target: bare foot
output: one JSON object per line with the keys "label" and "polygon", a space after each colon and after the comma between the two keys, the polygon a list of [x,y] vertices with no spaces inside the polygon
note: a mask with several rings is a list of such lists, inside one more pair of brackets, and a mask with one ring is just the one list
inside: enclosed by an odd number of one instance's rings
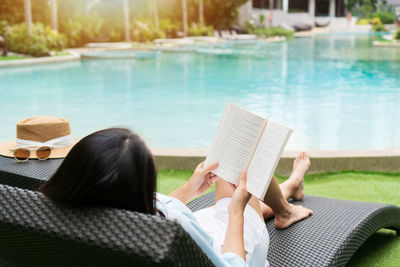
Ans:
{"label": "bare foot", "polygon": [[305,152],[301,152],[296,158],[294,161],[293,166],[293,171],[290,177],[287,181],[291,184],[292,192],[291,197],[295,200],[299,200],[303,199],[304,195],[304,176],[310,166],[310,160],[309,155]]}
{"label": "bare foot", "polygon": [[302,206],[298,206],[290,204],[289,204],[288,208],[284,211],[279,214],[280,215],[275,214],[275,227],[279,229],[283,229],[287,228],[291,225],[310,216],[313,212],[311,210]]}

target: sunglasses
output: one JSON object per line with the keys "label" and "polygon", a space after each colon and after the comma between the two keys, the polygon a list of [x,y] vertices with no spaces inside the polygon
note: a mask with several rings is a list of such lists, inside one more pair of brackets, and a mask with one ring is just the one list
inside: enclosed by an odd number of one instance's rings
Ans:
{"label": "sunglasses", "polygon": [[44,160],[48,159],[50,155],[53,148],[49,146],[41,146],[39,147],[27,147],[15,148],[13,149],[9,148],[10,152],[12,152],[14,156],[15,159],[19,162],[23,162],[27,161],[30,157],[31,153],[31,151],[35,151],[36,155],[39,160]]}

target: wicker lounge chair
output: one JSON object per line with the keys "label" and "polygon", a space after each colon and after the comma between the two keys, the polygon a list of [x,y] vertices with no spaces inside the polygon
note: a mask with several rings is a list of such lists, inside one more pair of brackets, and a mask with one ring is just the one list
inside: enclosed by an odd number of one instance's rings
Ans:
{"label": "wicker lounge chair", "polygon": [[[60,265],[119,265],[131,263],[168,265],[197,266],[206,266],[211,264],[189,236],[177,223],[133,212],[110,209],[79,209],[56,205],[48,200],[39,193],[0,184],[0,265],[8,264],[21,266],[36,265],[47,266]],[[344,266],[366,239],[381,228],[391,228],[400,233],[400,208],[391,205],[357,202],[306,196],[300,204],[312,209],[314,213],[310,218],[295,224],[286,230],[276,230],[271,219],[266,222],[270,238],[268,257],[271,266]],[[27,176],[20,168],[18,174],[4,171],[5,163],[0,158],[0,183],[4,182],[18,186],[32,189],[45,180]],[[189,203],[188,207],[195,211],[214,204],[214,196],[211,192]],[[39,171],[35,171],[35,163],[24,167],[26,172],[30,169],[37,176]],[[59,166],[60,162],[49,162],[45,163]],[[48,178],[49,174],[43,176]]]}
{"label": "wicker lounge chair", "polygon": [[14,186],[25,189],[31,189],[33,190],[37,188],[45,181],[57,170],[61,163],[62,163],[63,159],[52,159],[43,161],[32,159],[26,162],[21,163],[16,161],[15,159],[2,156],[0,156],[0,184]]}
{"label": "wicker lounge chair", "polygon": [[40,193],[9,186],[0,185],[0,266],[151,266],[155,265],[166,266],[212,266],[211,262],[179,224],[162,218],[129,211],[105,208],[73,208],[54,204]]}
{"label": "wicker lounge chair", "polygon": [[[296,201],[291,203],[303,205],[313,210],[313,215],[307,219],[293,225],[287,229],[283,230],[279,230],[274,227],[274,222],[272,219],[265,221],[270,238],[270,242],[268,254],[268,259],[271,266],[344,266],[360,246],[373,234],[381,228],[389,228],[397,231],[397,235],[400,235],[400,208],[393,205],[359,202],[311,196],[306,195],[302,201]],[[195,200],[188,204],[189,208],[195,211],[214,204],[214,195],[211,193]]]}

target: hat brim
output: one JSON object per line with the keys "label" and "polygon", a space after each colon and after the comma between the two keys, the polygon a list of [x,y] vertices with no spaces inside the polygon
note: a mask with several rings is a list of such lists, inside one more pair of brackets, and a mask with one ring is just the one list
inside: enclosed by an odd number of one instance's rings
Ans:
{"label": "hat brim", "polygon": [[[51,159],[61,158],[65,158],[66,156],[72,148],[76,143],[78,141],[75,141],[73,145],[61,148],[56,148],[52,149],[52,151],[49,157]],[[1,143],[0,146],[0,154],[1,156],[10,157],[14,158],[14,157],[13,153],[8,149],[17,147],[16,146],[16,141],[6,141],[8,142]],[[35,159],[37,159],[37,154],[33,151],[31,151],[30,158]]]}

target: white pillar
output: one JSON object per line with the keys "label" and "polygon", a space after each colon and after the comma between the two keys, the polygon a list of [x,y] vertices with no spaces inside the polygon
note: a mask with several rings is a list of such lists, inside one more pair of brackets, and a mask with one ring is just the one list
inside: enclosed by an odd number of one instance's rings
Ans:
{"label": "white pillar", "polygon": [[272,26],[274,25],[273,22],[273,11],[274,5],[273,7],[274,2],[273,0],[269,0],[269,13],[268,26]]}
{"label": "white pillar", "polygon": [[57,4],[57,0],[52,0],[51,3],[51,21],[52,29],[57,32],[58,30],[58,23]]}
{"label": "white pillar", "polygon": [[330,0],[329,7],[329,16],[331,17],[335,17],[335,11],[336,5],[335,0]]}
{"label": "white pillar", "polygon": [[128,0],[123,0],[123,5],[125,28],[125,40],[126,42],[130,42],[130,24],[129,11],[129,7]]}
{"label": "white pillar", "polygon": [[308,9],[309,14],[311,17],[312,18],[316,17],[315,16],[315,0],[309,0]]}
{"label": "white pillar", "polygon": [[282,6],[283,4],[283,11],[286,13],[288,13],[289,5],[289,0],[281,0],[283,1]]}
{"label": "white pillar", "polygon": [[25,16],[25,20],[27,24],[28,28],[28,31],[29,35],[32,35],[32,18],[31,5],[31,1],[29,0],[25,0],[24,2]]}

